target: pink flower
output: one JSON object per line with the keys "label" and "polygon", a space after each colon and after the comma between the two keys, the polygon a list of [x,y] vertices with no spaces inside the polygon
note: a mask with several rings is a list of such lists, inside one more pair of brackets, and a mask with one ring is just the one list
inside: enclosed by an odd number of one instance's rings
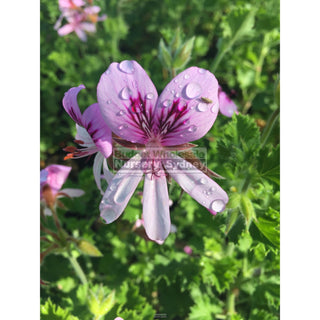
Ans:
{"label": "pink flower", "polygon": [[185,253],[189,255],[191,255],[193,251],[191,247],[187,245],[186,245],[183,250],[184,250]]}
{"label": "pink flower", "polygon": [[124,320],[124,319],[120,317],[117,317],[113,320]]}
{"label": "pink flower", "polygon": [[96,27],[94,23],[86,22],[86,16],[83,12],[73,11],[71,12],[67,12],[69,13],[65,15],[65,17],[69,23],[65,25],[57,30],[57,31],[60,36],[64,36],[72,32],[75,32],[79,38],[83,41],[87,41],[87,37],[85,32],[93,33],[96,31]]}
{"label": "pink flower", "polygon": [[101,8],[97,6],[92,6],[84,9],[84,13],[86,14],[88,20],[89,20],[94,23],[98,22],[99,21],[103,21],[108,17],[105,14],[99,17],[98,14],[100,12]]}
{"label": "pink flower", "polygon": [[[86,32],[90,33],[94,33],[96,30],[96,22],[105,20],[107,16],[103,14],[100,18],[98,15],[101,9],[97,6],[87,6],[83,8],[81,7],[87,4],[81,0],[59,0],[59,6],[62,13],[58,19],[54,27],[57,31],[60,36],[64,36],[74,31],[83,42],[87,40]],[[65,18],[69,23],[60,28],[63,18]]]}
{"label": "pink flower", "polygon": [[222,89],[223,88],[219,87],[219,92],[218,96],[219,100],[219,104],[220,112],[224,115],[228,117],[232,117],[233,113],[239,114],[238,109],[236,105],[228,96]]}
{"label": "pink flower", "polygon": [[228,197],[225,191],[215,182],[189,162],[170,151],[190,148],[187,142],[199,139],[205,135],[213,124],[219,111],[218,96],[218,83],[213,74],[206,70],[192,67],[179,74],[168,84],[159,98],[155,87],[144,69],[136,61],[123,61],[119,63],[112,63],[100,79],[97,90],[98,101],[102,115],[105,121],[112,131],[121,138],[136,146],[142,146],[142,152],[135,155],[118,171],[108,186],[100,205],[101,216],[110,224],[121,215],[145,173],[143,196],[143,215],[146,232],[151,240],[165,240],[170,231],[169,199],[166,178],[166,174],[170,175],[183,189],[202,205],[208,209],[217,212],[224,210]]}
{"label": "pink flower", "polygon": [[94,154],[96,153],[93,169],[95,180],[99,189],[103,193],[101,187],[101,168],[103,167],[106,181],[110,181],[114,175],[109,170],[105,159],[111,155],[112,151],[112,134],[106,123],[103,121],[98,104],[96,103],[88,107],[82,115],[78,105],[77,100],[78,93],[85,88],[84,84],[77,87],[73,87],[66,92],[62,102],[64,109],[76,123],[77,132],[75,141],[83,148],[79,149],[75,147],[68,147],[63,150],[70,152],[64,159],[74,158],[72,159],[79,158]]}
{"label": "pink flower", "polygon": [[78,7],[84,6],[85,4],[86,3],[82,0],[59,0],[59,8],[63,10],[64,9],[76,9]]}
{"label": "pink flower", "polygon": [[45,214],[51,215],[51,212],[48,208],[53,207],[55,203],[57,198],[66,196],[71,198],[75,197],[79,197],[83,195],[85,191],[78,189],[67,188],[65,189],[61,189],[67,178],[72,168],[67,166],[61,165],[57,165],[53,164],[48,166],[44,169],[40,171],[40,198],[44,203],[47,208],[45,209]]}

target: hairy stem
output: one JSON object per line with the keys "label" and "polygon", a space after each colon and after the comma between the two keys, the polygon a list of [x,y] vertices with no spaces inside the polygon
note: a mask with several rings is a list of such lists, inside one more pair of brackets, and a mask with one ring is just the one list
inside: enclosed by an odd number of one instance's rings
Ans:
{"label": "hairy stem", "polygon": [[84,285],[88,283],[88,281],[85,274],[84,273],[80,265],[75,257],[74,258],[70,252],[68,252],[68,258],[71,264],[80,280]]}
{"label": "hairy stem", "polygon": [[280,108],[277,108],[272,114],[268,120],[267,124],[262,133],[261,140],[261,147],[262,149],[265,145],[270,135],[275,124],[278,119],[280,112]]}

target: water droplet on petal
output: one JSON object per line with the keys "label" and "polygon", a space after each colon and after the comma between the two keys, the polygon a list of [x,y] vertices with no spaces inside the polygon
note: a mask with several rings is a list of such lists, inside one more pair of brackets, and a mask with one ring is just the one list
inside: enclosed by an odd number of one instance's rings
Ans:
{"label": "water droplet on petal", "polygon": [[110,104],[111,102],[111,100],[109,100],[108,99],[107,104]]}
{"label": "water droplet on petal", "polygon": [[119,130],[123,130],[123,129],[128,127],[125,123],[124,125],[120,125],[118,128]]}
{"label": "water droplet on petal", "polygon": [[163,103],[163,107],[169,107],[171,104],[171,100],[167,99],[169,100],[165,100]]}
{"label": "water droplet on petal", "polygon": [[176,92],[173,90],[171,90],[171,93],[174,94]]}
{"label": "water droplet on petal", "polygon": [[191,77],[187,74],[185,74],[184,77],[184,79],[189,79]]}
{"label": "water droplet on petal", "polygon": [[207,70],[203,69],[204,68],[199,68],[198,71],[200,74],[204,74]]}
{"label": "water droplet on petal", "polygon": [[202,201],[202,205],[205,206],[206,205],[206,201]]}
{"label": "water droplet on petal", "polygon": [[126,113],[122,110],[121,110],[117,113],[118,116],[122,116]]}
{"label": "water droplet on petal", "polygon": [[125,60],[119,63],[119,69],[123,72],[129,74],[133,74],[134,72],[134,67],[133,62],[128,60]]}
{"label": "water droplet on petal", "polygon": [[199,183],[203,185],[207,183],[207,179],[203,178],[202,177],[199,181]]}
{"label": "water droplet on petal", "polygon": [[190,122],[190,120],[188,119],[186,120],[184,120],[183,123],[184,125],[188,125]]}
{"label": "water droplet on petal", "polygon": [[176,98],[180,97],[180,95],[181,94],[177,93],[175,95]]}
{"label": "water droplet on petal", "polygon": [[181,88],[184,86],[180,84],[178,87]]}
{"label": "water droplet on petal", "polygon": [[203,112],[208,110],[208,105],[205,103],[200,103],[197,105],[197,109],[199,112]]}
{"label": "water droplet on petal", "polygon": [[124,87],[120,93],[120,97],[125,100],[129,100],[131,95],[131,91],[128,87]]}
{"label": "water droplet on petal", "polygon": [[188,132],[191,132],[192,133],[196,131],[197,129],[198,128],[194,125],[193,125],[188,128]]}
{"label": "water droplet on petal", "polygon": [[178,83],[178,79],[174,79],[174,83]]}
{"label": "water droplet on petal", "polygon": [[154,98],[154,94],[153,93],[149,93],[146,95],[146,99],[150,100]]}
{"label": "water droplet on petal", "polygon": [[225,207],[225,202],[222,200],[214,200],[211,204],[211,209],[217,212],[221,212]]}
{"label": "water droplet on petal", "polygon": [[192,82],[186,86],[185,91],[186,94],[189,99],[193,99],[197,97],[201,94],[202,90],[201,86],[198,83]]}
{"label": "water droplet on petal", "polygon": [[219,106],[220,105],[216,104],[212,106],[211,111],[212,113],[216,113],[216,112],[219,108]]}
{"label": "water droplet on petal", "polygon": [[213,192],[217,189],[215,187],[211,187],[209,190],[209,191]]}

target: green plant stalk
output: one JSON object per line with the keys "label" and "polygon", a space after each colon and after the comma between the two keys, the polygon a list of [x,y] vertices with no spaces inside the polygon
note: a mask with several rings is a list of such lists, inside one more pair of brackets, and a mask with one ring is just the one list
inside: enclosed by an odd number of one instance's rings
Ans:
{"label": "green plant stalk", "polygon": [[232,289],[228,292],[226,304],[227,312],[227,320],[231,320],[233,315],[236,313],[235,310],[235,296],[236,298],[234,291],[233,293],[233,289]]}
{"label": "green plant stalk", "polygon": [[261,140],[261,148],[265,148],[264,147],[270,135],[275,124],[278,119],[280,112],[280,108],[277,108],[272,114],[268,120],[267,124],[262,133]]}
{"label": "green plant stalk", "polygon": [[88,282],[87,278],[82,269],[76,258],[72,256],[72,255],[69,251],[68,254],[68,258],[77,275],[82,283],[82,284],[86,285]]}

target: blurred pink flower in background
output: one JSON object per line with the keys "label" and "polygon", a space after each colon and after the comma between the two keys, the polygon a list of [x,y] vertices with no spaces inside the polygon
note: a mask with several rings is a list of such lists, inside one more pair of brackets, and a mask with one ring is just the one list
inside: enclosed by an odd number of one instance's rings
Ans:
{"label": "blurred pink flower in background", "polygon": [[191,247],[187,245],[186,245],[183,250],[184,250],[185,253],[189,255],[191,255],[193,251]]}
{"label": "blurred pink flower in background", "polygon": [[224,115],[231,118],[234,113],[238,114],[238,108],[237,106],[222,89],[223,88],[219,87],[218,100],[219,98],[219,106],[220,112]]}
{"label": "blurred pink flower in background", "polygon": [[61,189],[67,178],[72,168],[67,166],[53,164],[48,166],[44,169],[40,171],[40,198],[42,203],[44,203],[45,207],[44,213],[47,215],[51,215],[50,207],[51,209],[55,204],[57,198],[64,197],[71,197],[69,198],[79,197],[83,195],[84,191],[80,189],[76,189],[70,188]]}
{"label": "blurred pink flower in background", "polygon": [[[83,41],[87,41],[87,37],[86,33],[92,33],[96,32],[96,23],[99,21],[104,21],[107,17],[105,14],[99,17],[98,14],[101,10],[99,6],[93,6],[88,4],[82,0],[59,0],[59,7],[62,12],[55,25],[54,28],[60,36],[64,36],[71,33],[71,32],[75,32],[79,38]],[[62,21],[64,17],[69,22],[60,28]]]}

